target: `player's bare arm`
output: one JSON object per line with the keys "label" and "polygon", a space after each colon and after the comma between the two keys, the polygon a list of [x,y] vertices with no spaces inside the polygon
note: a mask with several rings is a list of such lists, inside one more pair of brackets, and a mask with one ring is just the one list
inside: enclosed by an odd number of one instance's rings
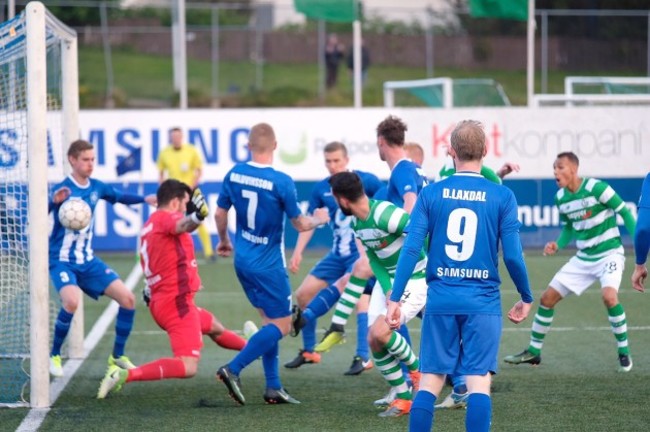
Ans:
{"label": "player's bare arm", "polygon": [[66,187],[63,187],[54,192],[52,200],[54,204],[58,204],[64,201],[69,197],[71,193],[70,189]]}
{"label": "player's bare arm", "polygon": [[400,319],[401,313],[400,302],[396,302],[389,299],[390,293],[388,293],[387,296],[388,299],[387,304],[387,311],[385,319],[388,326],[393,330],[395,330],[399,328],[401,324],[401,317]]}
{"label": "player's bare arm", "polygon": [[147,204],[148,204],[155,207],[157,206],[157,199],[156,194],[151,194],[146,196],[145,197],[144,199]]}
{"label": "player's bare arm", "polygon": [[411,214],[413,208],[414,208],[417,198],[417,194],[413,192],[408,192],[403,195],[403,197],[404,203],[403,208],[407,213]]}
{"label": "player's bare arm", "polygon": [[218,255],[224,257],[228,257],[232,254],[233,248],[232,244],[229,237],[227,230],[228,218],[228,210],[218,207],[215,213],[215,222],[216,222],[219,239],[219,243],[217,244],[216,251]]}
{"label": "player's bare arm", "polygon": [[195,188],[189,201],[187,204],[187,216],[181,219],[177,222],[176,229],[176,233],[190,232],[196,229],[209,214],[209,210],[205,199],[200,189],[199,188]]}
{"label": "player's bare arm", "polygon": [[302,215],[290,220],[295,229],[300,232],[312,230],[317,227],[325,224],[329,222],[329,210],[326,208],[320,208],[315,210],[312,216],[306,216]]}
{"label": "player's bare arm", "polygon": [[552,241],[546,244],[544,248],[543,254],[546,255],[554,255],[558,250],[558,246],[556,242]]}
{"label": "player's bare arm", "polygon": [[200,224],[195,222],[190,216],[185,216],[177,222],[176,227],[176,233],[180,234],[181,233],[194,231]]}
{"label": "player's bare arm", "polygon": [[313,236],[315,230],[307,230],[299,233],[295,248],[292,254],[288,268],[294,275],[299,271],[300,265],[302,261],[304,251],[307,245]]}
{"label": "player's bare arm", "polygon": [[518,172],[520,171],[520,167],[518,164],[510,162],[506,162],[496,173],[498,177],[502,179],[512,172]]}

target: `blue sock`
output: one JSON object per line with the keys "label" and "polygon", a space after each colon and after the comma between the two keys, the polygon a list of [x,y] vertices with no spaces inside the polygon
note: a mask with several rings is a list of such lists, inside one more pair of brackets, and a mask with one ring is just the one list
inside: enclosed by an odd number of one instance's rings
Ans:
{"label": "blue sock", "polygon": [[283,336],[279,328],[272,324],[268,324],[263,327],[250,338],[245,346],[228,365],[231,370],[234,374],[239,375],[242,369],[273,348],[281,340]]}
{"label": "blue sock", "polygon": [[411,407],[409,423],[409,431],[414,432],[427,431],[431,431],[434,421],[434,406],[436,398],[433,394],[425,390],[419,390],[416,395]]}
{"label": "blue sock", "polygon": [[[314,316],[306,319],[306,324],[301,330],[302,337],[303,343],[303,348],[308,352],[313,352],[314,348],[316,344],[316,334],[317,320]],[[309,312],[309,309],[305,310]]]}
{"label": "blue sock", "polygon": [[469,395],[467,403],[466,422],[466,431],[471,432],[487,432],[490,430],[492,409],[490,395],[479,393],[473,393]]}
{"label": "blue sock", "polygon": [[368,332],[368,315],[365,311],[361,313],[357,313],[357,348],[356,355],[360,356],[365,362],[369,359],[370,354],[367,336]]}
{"label": "blue sock", "polygon": [[340,298],[341,294],[335,286],[332,285],[321,290],[307,306],[307,311],[310,310],[314,317],[318,318],[326,314],[337,302]]}
{"label": "blue sock", "polygon": [[278,389],[282,389],[279,372],[279,345],[277,342],[273,347],[263,354],[262,359],[263,367],[265,375],[266,383],[266,388]]}
{"label": "blue sock", "polygon": [[132,329],[134,321],[135,309],[127,309],[120,307],[118,310],[115,327],[115,331],[116,333],[113,350],[113,356],[115,359],[124,355],[125,345]]}
{"label": "blue sock", "polygon": [[[402,324],[397,331],[405,340],[409,346],[412,346],[411,341],[410,334],[408,328],[406,324]],[[407,382],[411,385],[412,385],[409,375],[409,371],[408,367],[403,363],[405,362],[400,362],[400,366]]]}
{"label": "blue sock", "polygon": [[459,394],[463,394],[467,392],[466,379],[467,378],[463,375],[453,374],[450,376],[453,388],[453,392]]}
{"label": "blue sock", "polygon": [[74,315],[61,308],[57,317],[55,324],[54,334],[53,341],[53,346],[50,356],[60,355],[61,348],[64,341],[69,331],[71,322]]}

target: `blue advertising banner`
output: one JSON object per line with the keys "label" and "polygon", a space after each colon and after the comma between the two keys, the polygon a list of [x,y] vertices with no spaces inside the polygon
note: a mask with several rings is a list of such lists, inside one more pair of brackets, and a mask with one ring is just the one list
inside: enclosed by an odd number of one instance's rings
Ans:
{"label": "blue advertising banner", "polygon": [[[554,180],[525,179],[527,180],[506,180],[503,184],[512,189],[517,199],[519,210],[519,219],[522,224],[520,231],[524,248],[534,248],[543,247],[546,242],[556,239],[560,232],[559,213],[554,204],[554,198],[557,191],[557,186]],[[614,179],[602,178],[602,180],[607,181],[625,202],[635,216],[643,178],[623,179]],[[625,245],[631,245],[632,241],[624,226],[621,218],[619,217],[619,225]]]}

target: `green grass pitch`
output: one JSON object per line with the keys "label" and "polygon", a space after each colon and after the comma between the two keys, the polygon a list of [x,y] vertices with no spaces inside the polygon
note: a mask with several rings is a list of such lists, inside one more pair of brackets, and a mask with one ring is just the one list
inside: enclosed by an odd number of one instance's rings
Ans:
{"label": "green grass pitch", "polygon": [[[372,431],[407,430],[408,418],[381,419],[371,402],[386,393],[386,385],[375,369],[354,377],[343,376],[352,359],[356,342],[355,321],[353,317],[348,327],[347,343],[324,355],[321,364],[304,366],[297,370],[280,369],[283,385],[303,404],[295,406],[267,406],[263,402],[264,380],[260,360],[253,363],[240,375],[248,404],[239,408],[227,395],[225,387],[213,377],[216,370],[236,354],[216,346],[206,338],[198,375],[192,379],[128,384],[121,392],[105,400],[94,399],[105,370],[114,335],[112,327],[86,361],[52,408],[40,431],[98,431],[115,430],[138,431]],[[592,287],[583,296],[568,298],[560,304],[543,352],[543,361],[540,367],[501,365],[493,383],[493,431],[646,431],[650,425],[650,298],[631,289],[629,277],[633,261],[629,256],[620,295],[621,301],[626,309],[634,368],[629,374],[617,374],[616,346],[597,287]],[[197,303],[213,312],[227,327],[239,330],[246,319],[254,319],[259,325],[259,317],[247,301],[236,279],[231,260],[225,260],[199,266],[205,287],[197,296]],[[139,304],[134,330],[127,345],[127,353],[137,365],[171,353],[166,335],[158,329],[143,304]],[[536,301],[556,270],[567,260],[569,256],[542,257],[540,251],[529,251],[526,257]],[[531,317],[519,326],[505,322],[500,357],[519,351],[528,344]],[[436,412],[435,430],[464,431],[464,410]],[[15,430],[26,413],[26,409],[0,410],[0,430]],[[104,257],[125,279],[135,263],[132,256],[113,255]],[[281,342],[280,364],[293,359],[301,345],[301,339],[288,337]],[[106,298],[97,302],[86,300],[86,332],[107,305]],[[503,311],[519,298],[503,268]],[[321,253],[311,253],[304,259],[300,275],[290,277],[294,290]],[[410,325],[416,349],[419,341],[419,322],[416,318]],[[319,329],[329,325],[329,315],[319,322]],[[135,290],[139,300],[141,286]]]}

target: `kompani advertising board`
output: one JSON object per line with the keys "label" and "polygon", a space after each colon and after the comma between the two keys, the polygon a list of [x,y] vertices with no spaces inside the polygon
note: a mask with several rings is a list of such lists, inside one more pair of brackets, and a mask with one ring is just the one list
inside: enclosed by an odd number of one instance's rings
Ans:
{"label": "kompani advertising board", "polygon": [[[457,122],[466,119],[481,120],[486,130],[488,152],[485,163],[496,170],[506,161],[519,163],[521,171],[508,177],[505,184],[513,190],[518,200],[523,239],[526,247],[539,247],[557,235],[560,222],[552,201],[556,190],[552,167],[556,154],[562,151],[573,151],[580,159],[580,175],[607,180],[634,211],[643,179],[650,168],[650,113],[646,107],[593,108],[485,108],[442,110],[438,109],[339,109],[306,108],[294,109],[118,110],[84,111],[80,113],[81,137],[91,142],[96,148],[96,168],[93,176],[135,194],[142,183],[145,193],[155,193],[158,176],[155,161],[161,149],[168,145],[168,130],[175,126],[181,127],[188,142],[197,147],[204,161],[203,186],[213,212],[223,177],[234,164],[247,161],[249,156],[246,146],[250,129],[257,122],[267,122],[274,127],[278,143],[274,166],[295,178],[303,208],[314,183],[328,175],[324,165],[322,149],[330,141],[342,141],[348,148],[351,168],[374,173],[384,180],[389,177],[389,168],[379,158],[376,145],[376,125],[389,115],[397,115],[408,125],[406,141],[419,143],[425,150],[424,170],[433,179],[443,164],[452,131]],[[153,209],[138,207],[99,205],[96,210],[94,231],[96,250],[133,250],[142,221]],[[26,137],[4,125],[0,131],[0,166],[9,171],[25,164],[16,148]],[[62,172],[61,145],[56,133],[50,130],[50,178],[58,181]],[[137,148],[142,148],[142,170],[117,176],[115,168],[119,162]],[[317,231],[309,246],[329,247],[330,232],[326,227]],[[289,226],[286,245],[291,248],[295,242],[296,234]],[[209,218],[207,223],[212,234],[216,233],[213,219]]]}

